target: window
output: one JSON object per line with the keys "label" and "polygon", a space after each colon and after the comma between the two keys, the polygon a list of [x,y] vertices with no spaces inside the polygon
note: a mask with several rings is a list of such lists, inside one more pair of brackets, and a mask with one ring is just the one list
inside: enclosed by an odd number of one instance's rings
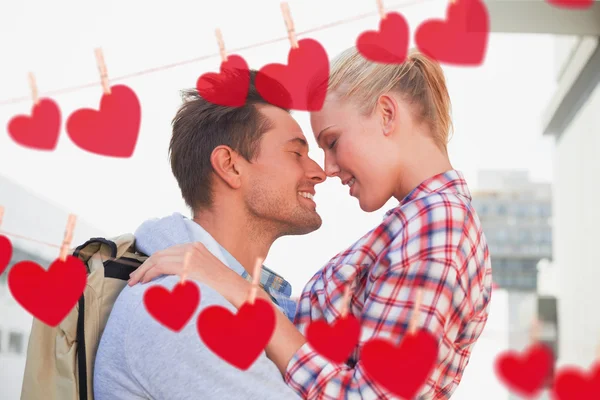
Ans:
{"label": "window", "polygon": [[531,242],[531,232],[527,229],[526,229],[523,228],[518,231],[518,236],[520,244],[521,243]]}
{"label": "window", "polygon": [[477,213],[482,217],[487,215],[489,211],[487,204],[483,203],[480,203],[476,208]]}
{"label": "window", "polygon": [[550,217],[551,215],[551,205],[547,204],[542,204],[538,206],[538,215],[541,217]]}
{"label": "window", "polygon": [[18,354],[22,354],[23,352],[23,333],[11,332],[9,334],[8,349],[7,347],[8,352]]}
{"label": "window", "polygon": [[514,205],[514,212],[517,217],[522,217],[520,218],[527,216],[528,214],[527,206],[523,204],[518,204],[518,203]]}
{"label": "window", "polygon": [[504,241],[508,238],[508,234],[506,230],[504,229],[498,229],[496,233],[496,237],[498,241]]}
{"label": "window", "polygon": [[498,204],[497,211],[498,215],[505,216],[507,213],[507,209],[506,205],[502,204],[500,204],[499,206]]}

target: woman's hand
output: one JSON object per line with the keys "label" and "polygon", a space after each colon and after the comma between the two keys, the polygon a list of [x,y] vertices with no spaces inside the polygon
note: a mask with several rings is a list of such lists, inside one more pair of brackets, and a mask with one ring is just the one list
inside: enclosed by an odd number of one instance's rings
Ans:
{"label": "woman's hand", "polygon": [[[140,282],[145,283],[150,281],[156,277],[164,274],[171,275],[187,276],[208,284],[212,282],[220,276],[226,275],[226,271],[232,271],[215,256],[200,242],[192,242],[183,244],[175,245],[164,250],[156,252],[151,256],[130,275],[129,285],[132,286]],[[184,268],[187,256],[187,270]]]}

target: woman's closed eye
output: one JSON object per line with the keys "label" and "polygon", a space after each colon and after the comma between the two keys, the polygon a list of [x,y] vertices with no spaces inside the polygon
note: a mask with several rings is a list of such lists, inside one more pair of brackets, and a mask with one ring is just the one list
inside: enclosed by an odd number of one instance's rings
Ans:
{"label": "woman's closed eye", "polygon": [[328,147],[330,149],[332,149],[336,143],[337,141],[337,139],[335,139],[335,141],[334,139]]}

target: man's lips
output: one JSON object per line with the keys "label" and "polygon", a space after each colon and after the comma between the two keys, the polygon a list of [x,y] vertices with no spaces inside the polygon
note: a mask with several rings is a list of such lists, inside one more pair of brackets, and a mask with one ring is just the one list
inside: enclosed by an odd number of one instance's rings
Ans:
{"label": "man's lips", "polygon": [[[306,191],[302,192],[298,192],[298,196],[303,199],[310,202],[312,205],[316,207],[316,202],[311,198],[314,194],[314,189],[312,193]],[[310,193],[310,197],[304,197],[306,196],[301,193]]]}

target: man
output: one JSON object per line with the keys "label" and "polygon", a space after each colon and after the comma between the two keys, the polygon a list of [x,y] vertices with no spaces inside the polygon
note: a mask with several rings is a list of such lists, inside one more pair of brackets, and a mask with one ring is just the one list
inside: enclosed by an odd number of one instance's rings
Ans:
{"label": "man", "polygon": [[[170,146],[171,167],[186,203],[193,210],[193,220],[176,213],[163,219],[146,221],[136,232],[136,248],[148,255],[178,244],[200,241],[216,256],[237,273],[249,280],[256,259],[265,259],[273,242],[281,236],[307,234],[319,228],[322,222],[312,198],[315,193],[315,186],[325,180],[324,171],[308,155],[308,146],[300,127],[288,111],[269,104],[260,96],[254,85],[256,71],[251,71],[251,82],[245,105],[237,108],[215,105],[205,100],[194,91],[188,92],[188,99],[178,111],[173,123],[173,134]],[[96,400],[111,399],[298,399],[297,395],[284,382],[278,369],[263,353],[248,370],[242,371],[222,360],[204,345],[197,332],[196,321],[198,314],[208,306],[220,305],[237,314],[236,309],[211,287],[199,283],[201,298],[200,306],[188,324],[178,334],[164,327],[150,316],[143,303],[144,291],[157,284],[171,290],[181,279],[177,276],[162,276],[147,284],[125,287],[115,303],[100,343],[95,363],[94,388]],[[292,319],[296,310],[290,298],[291,286],[282,278],[266,268],[261,277],[261,283],[279,309]]]}

